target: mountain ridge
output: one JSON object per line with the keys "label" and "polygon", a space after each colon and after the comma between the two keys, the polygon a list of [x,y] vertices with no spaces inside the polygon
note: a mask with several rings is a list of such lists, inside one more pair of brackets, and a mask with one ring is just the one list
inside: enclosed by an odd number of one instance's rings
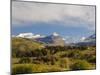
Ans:
{"label": "mountain ridge", "polygon": [[93,34],[89,36],[88,37],[83,39],[83,40],[76,43],[72,42],[74,43],[66,43],[67,40],[62,37],[61,35],[56,32],[55,32],[50,35],[46,35],[48,36],[38,34],[28,33],[20,33],[19,35],[13,36],[11,37],[15,37],[19,38],[17,37],[25,38],[37,41],[38,42],[45,43],[45,45],[54,46],[60,45],[61,46],[72,45],[73,46],[77,45],[75,46],[83,46],[92,45],[96,45],[96,34]]}

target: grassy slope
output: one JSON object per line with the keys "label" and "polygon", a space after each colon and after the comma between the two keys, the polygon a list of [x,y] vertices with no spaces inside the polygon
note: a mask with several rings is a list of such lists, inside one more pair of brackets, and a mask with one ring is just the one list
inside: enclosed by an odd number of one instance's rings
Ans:
{"label": "grassy slope", "polygon": [[12,38],[12,50],[32,50],[43,47],[43,44],[40,43],[33,40],[22,38]]}

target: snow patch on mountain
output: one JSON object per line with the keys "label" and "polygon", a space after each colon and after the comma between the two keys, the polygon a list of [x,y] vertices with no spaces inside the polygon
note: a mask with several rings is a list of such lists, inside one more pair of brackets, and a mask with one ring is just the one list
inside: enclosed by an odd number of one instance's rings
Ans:
{"label": "snow patch on mountain", "polygon": [[59,36],[60,35],[56,32],[55,32],[51,35],[55,36]]}
{"label": "snow patch on mountain", "polygon": [[39,34],[27,33],[21,33],[16,36],[16,37],[29,38],[41,38],[46,36],[44,36]]}
{"label": "snow patch on mountain", "polygon": [[79,40],[82,42],[87,38],[85,37],[83,37]]}

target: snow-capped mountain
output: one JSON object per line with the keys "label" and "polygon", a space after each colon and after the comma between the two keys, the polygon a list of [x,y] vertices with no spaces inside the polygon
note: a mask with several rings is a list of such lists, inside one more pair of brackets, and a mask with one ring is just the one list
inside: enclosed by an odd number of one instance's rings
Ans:
{"label": "snow-capped mountain", "polygon": [[21,33],[16,36],[17,37],[28,38],[32,38],[33,36],[33,34],[31,33]]}
{"label": "snow-capped mountain", "polygon": [[59,34],[55,32],[51,35],[54,36],[59,36]]}
{"label": "snow-capped mountain", "polygon": [[43,42],[49,45],[57,45],[64,46],[65,45],[65,41],[64,38],[63,38],[58,34],[55,32],[51,35],[47,36],[43,38],[37,38],[38,41]]}
{"label": "snow-capped mountain", "polygon": [[95,42],[96,40],[96,34],[94,34],[90,36],[85,39],[84,40],[84,41],[89,42],[90,41]]}
{"label": "snow-capped mountain", "polygon": [[95,46],[96,44],[96,34],[94,34],[86,38],[82,38],[84,39],[80,42],[76,44],[78,45],[85,46],[83,45],[87,46],[85,45],[89,46],[87,45],[91,46]]}
{"label": "snow-capped mountain", "polygon": [[60,36],[60,34],[59,34],[55,32],[50,35],[46,36],[38,34],[28,33],[21,33],[15,36],[14,34],[12,37],[18,37],[25,38],[32,39],[39,42],[45,43],[47,45],[52,45],[50,46],[55,45],[63,45],[61,46],[68,45],[72,45],[76,46],[76,45],[80,46],[93,45],[93,46],[96,45],[96,34],[94,34],[88,37],[82,37],[81,41],[77,43],[72,42],[74,43],[65,43],[68,41],[66,39]]}
{"label": "snow-capped mountain", "polygon": [[16,36],[12,36],[14,37],[18,37],[17,38],[19,37],[24,38],[32,39],[36,41],[44,43],[48,45],[65,45],[65,39],[58,34],[59,33],[53,32],[55,33],[50,34],[52,35],[46,36],[38,34],[28,33],[21,33]]}
{"label": "snow-capped mountain", "polygon": [[27,38],[31,38],[29,39],[33,38],[35,39],[36,38],[40,38],[45,37],[43,35],[30,33],[21,33],[16,36],[14,37],[18,37]]}

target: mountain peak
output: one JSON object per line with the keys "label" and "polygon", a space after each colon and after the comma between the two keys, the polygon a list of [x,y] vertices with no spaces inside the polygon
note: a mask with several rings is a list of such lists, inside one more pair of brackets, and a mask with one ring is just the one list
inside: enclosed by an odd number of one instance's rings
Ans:
{"label": "mountain peak", "polygon": [[14,37],[18,37],[27,38],[42,38],[46,36],[38,34],[28,33],[21,33],[16,36],[12,36]]}
{"label": "mountain peak", "polygon": [[32,33],[19,33],[21,34],[17,35],[17,37],[27,37],[35,35]]}
{"label": "mountain peak", "polygon": [[55,36],[59,36],[60,35],[56,32],[55,32],[51,35]]}

